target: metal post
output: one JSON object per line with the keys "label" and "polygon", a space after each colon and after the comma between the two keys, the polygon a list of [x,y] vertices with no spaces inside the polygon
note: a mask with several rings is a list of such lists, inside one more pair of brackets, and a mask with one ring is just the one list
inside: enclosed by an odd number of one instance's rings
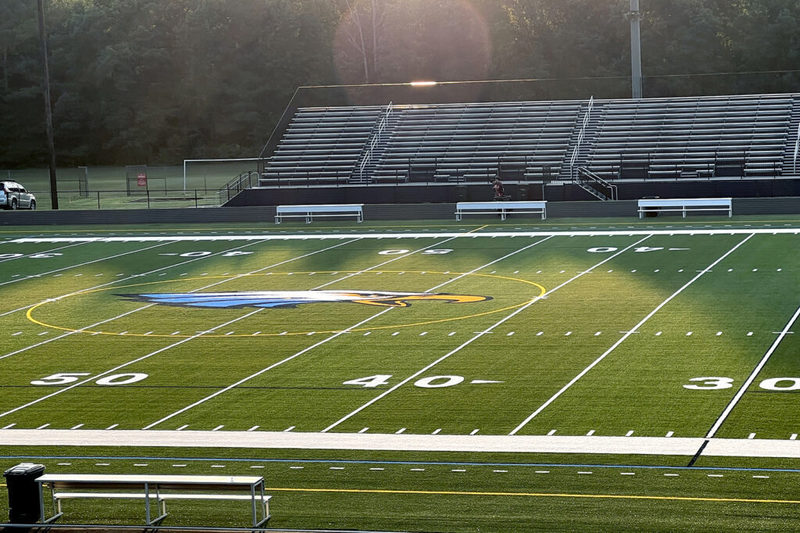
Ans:
{"label": "metal post", "polygon": [[631,29],[631,66],[632,88],[632,98],[637,99],[642,97],[642,78],[641,55],[640,30],[640,23],[641,15],[639,9],[639,0],[630,0],[630,13],[629,13]]}
{"label": "metal post", "polygon": [[50,87],[47,41],[43,0],[38,0],[38,25],[41,44],[41,48],[43,64],[43,77],[47,141],[49,156],[49,172],[51,195],[51,209],[58,210],[58,202],[56,171],[56,158],[54,144],[54,131],[52,113],[52,105]]}

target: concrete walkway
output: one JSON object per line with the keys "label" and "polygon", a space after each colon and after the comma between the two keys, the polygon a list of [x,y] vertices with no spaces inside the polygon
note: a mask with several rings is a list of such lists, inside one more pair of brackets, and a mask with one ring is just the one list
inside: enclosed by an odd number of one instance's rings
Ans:
{"label": "concrete walkway", "polygon": [[[526,453],[625,454],[694,456],[705,442],[704,438],[654,437],[560,436],[440,435],[271,432],[121,430],[48,430],[9,429],[0,431],[0,445],[13,446],[155,447],[236,448],[269,449],[328,449],[351,450]],[[711,438],[701,454],[705,456],[800,458],[800,440],[742,439],[727,439]]]}

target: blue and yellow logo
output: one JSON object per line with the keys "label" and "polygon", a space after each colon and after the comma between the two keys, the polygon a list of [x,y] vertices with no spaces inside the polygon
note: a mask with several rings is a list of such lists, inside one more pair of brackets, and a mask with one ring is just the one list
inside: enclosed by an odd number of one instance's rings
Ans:
{"label": "blue and yellow logo", "polygon": [[300,304],[344,302],[386,307],[407,307],[417,301],[441,301],[447,303],[472,303],[490,300],[492,297],[443,293],[370,291],[320,291],[311,290],[307,291],[261,291],[198,293],[159,293],[125,294],[118,295],[132,300],[171,306],[207,308],[241,308],[250,307],[273,308],[293,308]]}

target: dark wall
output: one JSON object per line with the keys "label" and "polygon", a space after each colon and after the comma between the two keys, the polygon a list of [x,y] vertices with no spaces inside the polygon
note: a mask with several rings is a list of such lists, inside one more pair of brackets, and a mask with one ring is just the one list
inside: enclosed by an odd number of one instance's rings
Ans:
{"label": "dark wall", "polygon": [[[251,189],[244,191],[230,201],[227,206],[262,206],[292,204],[350,203],[378,204],[451,203],[459,201],[488,201],[494,197],[489,183],[463,184],[447,184],[425,183],[416,184],[322,187],[306,187]],[[635,200],[640,198],[657,196],[664,198],[719,197],[751,198],[760,197],[800,196],[800,179],[723,181],[719,180],[680,182],[650,182],[618,183],[619,199]],[[505,184],[505,192],[514,200],[581,201],[598,201],[577,185],[553,183],[542,187],[541,183],[521,184]]]}
{"label": "dark wall", "polygon": [[[0,226],[65,225],[94,224],[105,225],[122,224],[144,224],[153,223],[174,224],[257,223],[274,223],[275,208],[271,206],[256,207],[222,207],[218,208],[73,211],[0,211]],[[455,220],[455,203],[424,203],[402,204],[365,204],[364,220]],[[636,200],[628,200],[601,202],[597,201],[576,201],[554,202],[548,200],[547,211],[548,219],[559,218],[600,217],[630,217],[632,221],[638,217]],[[771,198],[734,198],[733,211],[735,215],[779,214],[800,214],[800,196]],[[490,215],[485,215],[487,219],[497,219]],[[519,215],[527,217],[538,217],[538,215]],[[472,215],[464,220],[472,220]]]}

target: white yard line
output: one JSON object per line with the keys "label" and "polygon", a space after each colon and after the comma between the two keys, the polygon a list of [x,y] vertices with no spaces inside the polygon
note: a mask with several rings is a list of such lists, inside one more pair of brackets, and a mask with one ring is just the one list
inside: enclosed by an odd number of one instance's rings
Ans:
{"label": "white yard line", "polygon": [[[196,261],[211,258],[232,251],[247,247],[257,243],[252,243],[224,250],[207,256],[198,257],[188,260],[158,268],[144,273],[136,274],[84,289],[83,289],[51,298],[10,311],[0,314],[0,318],[18,311],[25,310],[45,302],[54,301],[73,296],[89,291],[95,290],[148,275]],[[72,331],[67,332],[38,343],[24,347],[12,352],[0,355],[1,360],[38,347],[115,320],[147,308],[151,307],[156,304],[150,304],[141,307]],[[142,250],[144,250],[155,247],[150,247]]]}
{"label": "white yard line", "polygon": [[87,243],[81,242],[73,243],[53,248],[43,251],[24,254],[14,257],[9,257],[0,259],[0,263],[3,263],[20,259],[31,258],[29,257],[33,255],[44,254],[48,254],[56,252],[60,250],[82,245]]}
{"label": "white yard line", "polygon": [[447,353],[436,360],[362,405],[322,430],[324,434],[398,389],[409,382],[461,350],[500,325],[523,311],[527,309],[542,298],[548,296],[559,289],[630,249],[645,241],[650,236],[647,236],[642,239],[617,252],[552,289],[548,291],[543,295],[534,298],[523,306],[518,308],[511,313],[482,331],[478,332],[472,337],[453,350]]}
{"label": "white yard line", "polygon": [[[362,321],[332,335],[318,342],[299,351],[292,355],[238,381],[203,398],[143,427],[142,430],[148,430],[156,426],[227,392],[269,371],[294,359],[352,330],[392,310],[392,308],[386,308]],[[262,308],[257,311],[263,311]]]}
{"label": "white yard line", "polygon": [[517,434],[520,430],[570,388],[618,347],[623,342],[643,325],[667,304],[680,294],[702,276],[709,271],[754,236],[751,232],[746,238],[741,241],[701,271],[689,281],[662,302],[633,327],[628,329],[628,331],[607,350],[590,364],[582,371],[526,418],[508,434],[512,435]]}
{"label": "white yard line", "polygon": [[[118,319],[151,307],[157,304],[149,304],[138,308],[78,329],[61,334],[43,341],[0,356],[0,360],[72,335]],[[266,266],[256,270],[212,283],[189,292],[195,292],[209,288],[231,280],[255,273],[323,252],[357,241],[357,239],[346,241]],[[153,270],[142,274],[138,274],[117,280],[89,289],[85,289],[51,299],[53,301],[98,288],[112,285],[121,281],[144,276],[166,269],[203,259],[214,257],[259,243],[252,243],[246,245],[224,250],[207,256],[198,257],[191,260]]]}
{"label": "white yard line", "polygon": [[[333,334],[318,342],[295,353],[234,383],[172,413],[143,427],[143,429],[147,430],[207,402],[275,368],[293,360],[306,353],[368,322],[394,309],[390,307],[382,310],[360,322]],[[387,264],[410,256],[434,247],[440,246],[451,239],[447,239],[401,255],[359,271],[358,273],[363,273],[378,268]],[[351,277],[354,274],[349,274],[313,288],[316,290]]]}
{"label": "white yard line", "polygon": [[364,239],[454,238],[542,237],[552,236],[635,236],[658,235],[739,235],[762,234],[783,234],[800,235],[800,228],[794,227],[722,228],[697,228],[693,229],[677,228],[656,229],[652,228],[638,229],[600,230],[517,231],[471,232],[475,229],[459,231],[421,233],[387,233],[371,232],[367,233],[291,234],[237,235],[151,236],[109,237],[67,237],[23,238],[15,239],[8,242],[25,243],[94,242],[156,242],[164,240],[191,241],[207,241],[292,240],[335,239],[357,238]]}
{"label": "white yard line", "polygon": [[[162,243],[147,247],[129,251],[80,263],[63,267],[49,271],[36,274],[33,274],[0,283],[1,286],[17,282],[50,275],[55,273],[80,267],[103,261],[114,259],[128,255],[141,252],[174,243],[174,241],[167,241]],[[5,312],[0,316],[4,316],[9,313]]]}
{"label": "white yard line", "polygon": [[800,306],[798,308],[770,347],[756,366],[750,375],[740,388],[706,435],[706,439],[712,439],[718,430],[741,399],[747,390],[752,384],[769,359],[789,332],[794,324],[800,316]]}
{"label": "white yard line", "polygon": [[[102,325],[154,306],[155,304],[149,304],[138,308],[75,330],[66,332],[59,335],[0,356],[0,360],[7,358],[38,347]],[[236,250],[240,250],[259,243],[258,242],[219,251],[213,254],[192,259],[146,272],[142,274],[137,274],[85,289],[46,300],[53,301],[118,283],[143,276],[203,259],[207,259]],[[223,283],[259,272],[319,253],[327,251],[359,240],[353,239],[289,259],[249,272],[221,280],[193,290],[188,292],[195,292],[207,289]],[[38,304],[34,304],[19,309],[27,309]],[[0,313],[0,317],[5,315]]]}
{"label": "white yard line", "polygon": [[[186,343],[208,333],[211,333],[219,329],[251,316],[263,310],[264,309],[258,309],[198,333],[190,337],[185,338],[140,357],[117,366],[111,369],[78,382],[36,399],[25,404],[9,410],[0,414],[0,418],[4,417],[58,395],[127,367],[131,365],[142,361],[168,350]],[[138,309],[130,312],[139,311]]]}

